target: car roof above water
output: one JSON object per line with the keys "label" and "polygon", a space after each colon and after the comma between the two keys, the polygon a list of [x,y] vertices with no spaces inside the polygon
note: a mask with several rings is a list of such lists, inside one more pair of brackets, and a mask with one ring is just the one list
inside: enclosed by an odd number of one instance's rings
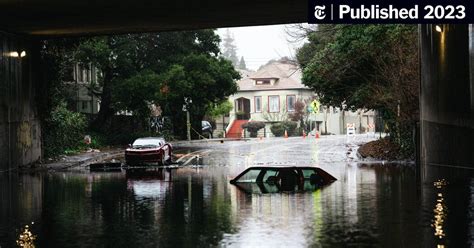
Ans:
{"label": "car roof above water", "polygon": [[286,165],[274,165],[270,166],[256,166],[250,167],[246,169],[233,179],[229,181],[232,183],[235,183],[239,181],[239,179],[247,174],[251,171],[278,171],[295,170],[299,171],[308,170],[318,172],[316,173],[320,175],[327,181],[333,181],[337,180],[337,179],[325,171],[318,167],[308,166],[298,166],[294,165],[290,166]]}

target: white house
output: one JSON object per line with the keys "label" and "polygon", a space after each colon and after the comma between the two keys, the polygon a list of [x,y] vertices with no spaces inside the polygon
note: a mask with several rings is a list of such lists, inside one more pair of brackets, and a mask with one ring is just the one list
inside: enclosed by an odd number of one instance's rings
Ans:
{"label": "white house", "polygon": [[81,64],[76,63],[73,67],[71,71],[71,75],[70,80],[65,83],[70,86],[69,89],[69,97],[75,104],[74,108],[79,112],[89,114],[98,114],[100,107],[100,100],[101,88],[98,84],[98,72],[96,68],[92,66],[86,67],[79,65]]}
{"label": "white house", "polygon": [[[262,121],[266,123],[265,130],[260,130],[259,135],[267,135],[271,136],[270,127],[275,122],[288,120],[290,114],[295,112],[295,105],[298,100],[308,106],[317,97],[313,91],[301,83],[302,74],[301,70],[296,63],[289,61],[276,61],[267,64],[255,72],[241,71],[242,79],[237,82],[239,89],[237,93],[228,98],[235,105],[229,115],[228,125],[226,129],[227,137],[240,137],[241,133],[241,125],[249,121]],[[369,125],[374,123],[374,112],[372,111],[343,112],[339,108],[327,107],[321,107],[319,113],[308,114],[308,119],[317,130],[336,134],[340,134],[345,132],[345,127],[347,123],[353,123],[359,131],[365,131]]]}

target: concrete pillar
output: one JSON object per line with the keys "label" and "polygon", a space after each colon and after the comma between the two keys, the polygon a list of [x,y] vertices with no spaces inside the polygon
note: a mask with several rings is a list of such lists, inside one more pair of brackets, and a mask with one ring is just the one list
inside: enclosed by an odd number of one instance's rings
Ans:
{"label": "concrete pillar", "polygon": [[422,180],[426,182],[432,182],[441,178],[453,177],[457,178],[474,172],[473,121],[474,112],[473,89],[474,67],[473,34],[472,25],[420,25],[421,68],[420,109],[421,114],[420,118],[421,138],[420,151],[421,165],[420,169]]}
{"label": "concrete pillar", "polygon": [[0,172],[10,171],[24,165],[33,163],[41,158],[41,130],[36,103],[36,91],[38,86],[34,83],[36,79],[33,75],[32,48],[32,42],[27,38],[0,32]]}

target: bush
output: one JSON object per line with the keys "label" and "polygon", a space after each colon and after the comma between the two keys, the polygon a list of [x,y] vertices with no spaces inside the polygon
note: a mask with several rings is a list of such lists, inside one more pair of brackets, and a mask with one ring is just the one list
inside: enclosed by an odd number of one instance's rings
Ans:
{"label": "bush", "polygon": [[264,122],[256,121],[250,121],[252,122],[248,122],[242,125],[242,128],[246,129],[249,133],[250,131],[250,137],[257,137],[257,134],[259,130],[265,127],[265,123]]}
{"label": "bush", "polygon": [[295,134],[297,123],[292,121],[286,121],[282,122],[279,122],[272,125],[270,129],[271,129],[271,131],[276,137],[280,137],[284,135],[285,131],[286,130],[289,136],[291,136]]}
{"label": "bush", "polygon": [[84,132],[87,124],[85,116],[80,113],[76,113],[68,110],[65,102],[61,101],[52,111],[49,118],[46,119],[45,124],[44,142],[45,157],[53,157],[65,153],[72,153],[84,147],[83,139],[84,137]]}
{"label": "bush", "polygon": [[284,127],[282,123],[280,122],[273,124],[270,129],[273,135],[277,137],[280,137],[284,135],[285,128]]}

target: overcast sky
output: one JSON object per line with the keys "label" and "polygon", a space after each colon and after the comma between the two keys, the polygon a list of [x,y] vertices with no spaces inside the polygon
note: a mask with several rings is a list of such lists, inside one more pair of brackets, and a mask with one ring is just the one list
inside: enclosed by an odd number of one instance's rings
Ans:
{"label": "overcast sky", "polygon": [[[271,25],[267,26],[257,26],[247,27],[229,28],[229,31],[234,35],[234,43],[237,47],[237,55],[239,58],[243,56],[248,69],[256,70],[262,65],[272,59],[277,59],[284,56],[294,58],[295,54],[295,49],[301,44],[294,44],[287,41],[287,36],[285,32],[285,25]],[[223,38],[226,33],[227,28],[222,28],[217,30],[217,33]]]}

